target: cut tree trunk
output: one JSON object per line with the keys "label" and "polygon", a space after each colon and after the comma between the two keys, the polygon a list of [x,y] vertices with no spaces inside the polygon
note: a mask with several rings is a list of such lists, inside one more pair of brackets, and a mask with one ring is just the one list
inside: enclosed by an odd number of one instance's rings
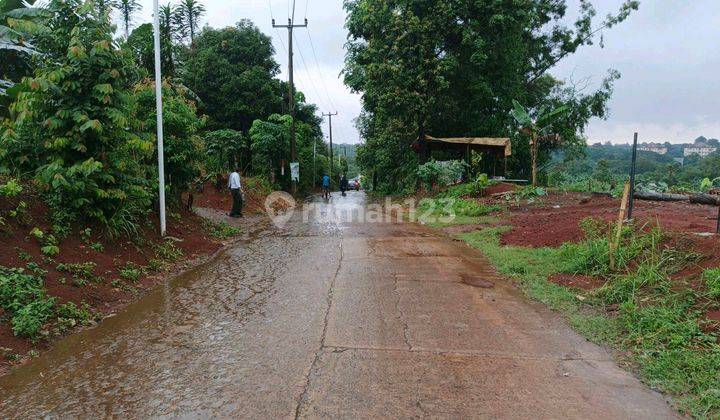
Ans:
{"label": "cut tree trunk", "polygon": [[641,200],[656,201],[666,201],[670,202],[675,201],[687,201],[693,204],[720,205],[720,196],[708,194],[696,194],[690,195],[647,192],[635,192],[634,198]]}
{"label": "cut tree trunk", "polygon": [[641,200],[658,201],[689,201],[689,196],[681,194],[672,194],[662,193],[646,192],[636,191],[633,196],[637,199]]}
{"label": "cut tree trunk", "polygon": [[696,194],[690,196],[690,202],[694,204],[720,205],[720,196],[716,195],[708,194]]}

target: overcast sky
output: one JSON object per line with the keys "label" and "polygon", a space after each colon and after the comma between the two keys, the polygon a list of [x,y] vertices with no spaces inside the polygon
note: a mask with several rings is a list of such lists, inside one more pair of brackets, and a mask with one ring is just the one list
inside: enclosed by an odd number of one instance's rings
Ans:
{"label": "overcast sky", "polygon": [[[590,142],[609,141],[617,143],[630,141],[633,131],[639,131],[641,140],[679,143],[691,140],[700,135],[720,138],[720,0],[642,0],[640,10],[619,26],[604,33],[605,48],[587,47],[564,61],[551,72],[559,78],[577,81],[590,80],[590,89],[596,86],[610,67],[620,71],[623,78],[616,83],[608,121],[593,120],[586,131]],[[295,20],[299,24],[307,15],[309,26],[294,31],[296,86],[307,95],[309,101],[318,104],[323,112],[336,111],[340,114],[333,118],[334,143],[356,143],[360,140],[352,121],[361,111],[360,97],[349,92],[342,82],[340,74],[343,68],[346,33],[344,26],[345,16],[341,0],[296,0]],[[203,0],[208,12],[202,23],[218,28],[231,25],[243,18],[250,19],[265,33],[273,38],[277,61],[281,66],[283,79],[287,79],[287,31],[271,27],[271,15],[280,23],[286,23],[291,5],[285,0]],[[594,0],[599,17],[616,8],[623,0]],[[144,9],[136,24],[151,20],[152,0],[141,0]],[[577,0],[569,0],[571,15],[577,8]],[[311,38],[317,58],[317,63],[311,45]],[[327,122],[323,128],[327,135]]]}

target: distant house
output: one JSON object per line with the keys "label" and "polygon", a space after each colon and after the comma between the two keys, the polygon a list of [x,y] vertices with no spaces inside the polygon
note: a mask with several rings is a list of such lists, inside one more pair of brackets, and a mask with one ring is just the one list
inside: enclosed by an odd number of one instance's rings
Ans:
{"label": "distant house", "polygon": [[643,151],[656,153],[662,155],[667,155],[668,149],[665,145],[657,143],[643,143],[638,146],[638,150]]}
{"label": "distant house", "polygon": [[709,144],[703,141],[697,141],[692,145],[688,146],[683,149],[684,156],[689,156],[697,154],[701,157],[705,157],[714,152],[717,151],[717,147],[709,145]]}

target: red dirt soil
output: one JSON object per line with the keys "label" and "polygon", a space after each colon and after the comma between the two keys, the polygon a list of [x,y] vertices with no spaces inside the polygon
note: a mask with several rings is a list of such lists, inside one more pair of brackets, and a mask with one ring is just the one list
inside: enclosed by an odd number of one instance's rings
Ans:
{"label": "red dirt soil", "polygon": [[[193,203],[194,207],[201,207],[214,209],[229,212],[232,206],[232,200],[230,192],[225,186],[227,183],[224,178],[221,182],[223,188],[219,191],[217,190],[214,182],[207,182],[203,187],[202,191],[193,193],[194,197]],[[246,187],[245,190],[245,203],[243,203],[243,212],[249,214],[260,214],[265,212],[264,205],[265,195]],[[243,185],[248,185],[245,179],[243,179]],[[186,195],[183,200],[187,202]]]}
{"label": "red dirt soil", "polygon": [[[502,245],[537,247],[556,247],[566,242],[577,242],[583,238],[583,233],[579,226],[580,221],[588,217],[602,219],[607,221],[616,220],[619,209],[619,199],[603,196],[574,193],[553,193],[541,199],[541,203],[512,208],[509,223],[514,228],[503,234],[501,240]],[[656,202],[635,200],[634,218],[640,223],[659,224],[664,230],[686,233],[714,232],[718,207],[675,202]],[[709,238],[716,243],[717,238]]]}
{"label": "red dirt soil", "polygon": [[484,190],[484,196],[489,196],[493,194],[501,193],[510,191],[514,191],[517,187],[513,184],[507,183],[499,183],[489,187]]}
{"label": "red dirt soil", "polygon": [[[92,232],[90,240],[82,241],[79,231],[89,226],[79,225],[73,227],[74,232],[60,242],[60,253],[49,260],[42,254],[40,241],[28,235],[35,226],[49,235],[52,225],[48,219],[49,212],[37,194],[25,193],[21,196],[0,201],[0,213],[5,219],[5,227],[0,230],[0,265],[7,267],[25,267],[28,262],[20,258],[21,252],[29,255],[31,261],[48,271],[44,281],[48,295],[57,298],[57,304],[72,302],[79,306],[85,302],[93,312],[105,315],[113,312],[141,296],[145,292],[163,279],[159,275],[143,275],[136,283],[121,278],[119,272],[129,262],[146,267],[151,259],[157,258],[148,242],[157,244],[162,242],[157,226],[157,215],[151,215],[150,221],[139,236],[143,239],[141,246],[126,239],[110,240],[101,235],[102,229],[91,225]],[[208,234],[204,220],[193,213],[183,210],[178,213],[172,212],[168,220],[168,235],[176,239],[175,246],[183,251],[183,262],[211,253],[220,248],[222,243]],[[5,354],[23,354],[33,348],[40,350],[49,348],[50,340],[42,339],[34,345],[29,339],[14,336],[9,321],[9,317],[0,310],[0,347],[6,348]],[[94,274],[99,279],[81,287],[73,285],[71,275],[57,270],[58,263],[80,263],[95,262]],[[14,209],[21,200],[27,203],[30,220],[24,224],[8,216],[8,211]],[[137,289],[134,293],[126,287],[117,287],[110,284],[117,279],[123,284]],[[101,243],[105,249],[97,252],[88,245],[97,242]]]}

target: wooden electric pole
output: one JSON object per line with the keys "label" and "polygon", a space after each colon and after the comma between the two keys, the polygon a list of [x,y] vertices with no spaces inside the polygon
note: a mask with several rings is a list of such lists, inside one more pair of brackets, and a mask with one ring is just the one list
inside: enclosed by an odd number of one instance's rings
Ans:
{"label": "wooden electric pole", "polygon": [[[295,110],[294,82],[293,75],[293,28],[300,27],[307,27],[308,22],[306,18],[303,25],[295,25],[293,19],[288,19],[288,25],[276,25],[274,19],[272,19],[272,26],[275,28],[286,28],[288,31],[288,36],[289,76],[289,109],[292,120],[291,123],[291,163],[297,163],[296,146],[296,133]],[[292,180],[292,192],[294,195],[297,191],[297,182]]]}
{"label": "wooden electric pole", "polygon": [[329,136],[330,158],[330,164],[329,175],[332,180],[333,164],[333,151],[332,128],[332,116],[334,116],[338,115],[338,114],[337,110],[334,114],[330,112],[326,114],[324,113],[321,115],[326,116],[329,118]]}

